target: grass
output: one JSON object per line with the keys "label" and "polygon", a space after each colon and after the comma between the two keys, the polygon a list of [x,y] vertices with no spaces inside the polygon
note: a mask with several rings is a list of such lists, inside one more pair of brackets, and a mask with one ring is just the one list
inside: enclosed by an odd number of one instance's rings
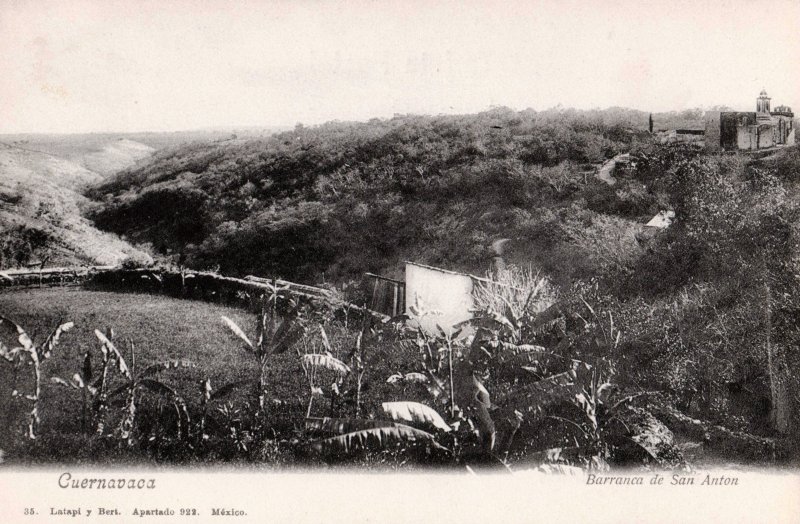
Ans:
{"label": "grass", "polygon": [[[199,405],[201,380],[209,378],[214,388],[239,380],[258,380],[259,371],[256,359],[245,351],[221,320],[222,315],[232,318],[251,337],[255,336],[255,316],[243,310],[196,301],[175,299],[156,295],[111,293],[69,288],[51,288],[7,291],[0,294],[0,313],[22,326],[37,343],[41,343],[59,322],[73,321],[76,327],[63,336],[52,357],[43,363],[43,386],[40,404],[41,420],[40,435],[33,443],[22,440],[18,427],[25,422],[28,403],[17,402],[15,408],[10,399],[12,366],[0,360],[0,446],[10,463],[58,463],[147,462],[153,460],[135,450],[114,448],[80,432],[81,392],[49,382],[52,376],[68,379],[80,369],[86,349],[91,348],[96,376],[101,366],[100,345],[93,331],[114,328],[116,344],[130,365],[127,338],[136,344],[136,369],[141,370],[151,364],[171,359],[190,359],[197,366],[162,372],[159,379],[174,388],[193,409]],[[424,390],[401,390],[385,382],[393,372],[414,370],[415,354],[389,341],[372,345],[367,360],[369,370],[364,391],[362,413],[373,415],[380,412],[380,402],[388,400],[414,400],[424,398]],[[293,349],[283,354],[271,356],[268,377],[270,399],[279,399],[289,410],[291,418],[297,425],[302,422],[308,400],[308,384],[296,353]],[[328,398],[314,400],[312,416],[350,416],[353,406],[340,405],[333,412]],[[349,350],[347,332],[336,323],[326,327],[329,337],[341,356]],[[321,352],[318,327],[299,346],[301,352]],[[228,400],[240,405],[245,401],[254,402],[255,390],[244,388]],[[30,387],[29,368],[24,368],[21,374],[24,394]],[[111,389],[122,383],[116,376]],[[330,383],[319,383],[327,391]]]}
{"label": "grass", "polygon": [[[113,328],[121,351],[126,352],[128,338],[133,339],[137,349],[137,369],[168,359],[186,358],[196,363],[198,367],[162,373],[162,380],[172,386],[191,403],[199,397],[199,381],[207,376],[215,386],[237,379],[258,377],[250,357],[234,343],[220,322],[220,315],[226,315],[246,326],[253,322],[249,315],[240,310],[198,302],[186,301],[147,295],[127,295],[74,289],[25,290],[0,293],[0,312],[24,327],[36,342],[41,342],[59,321],[74,321],[75,328],[63,336],[61,344],[50,359],[44,363],[44,383],[41,401],[42,439],[47,441],[55,435],[80,437],[80,393],[51,383],[48,379],[53,376],[68,378],[80,370],[83,352],[91,346],[95,371],[100,365],[99,344],[93,332],[97,329]],[[2,361],[0,369],[0,410],[6,417],[14,411],[9,407],[11,366]],[[28,371],[24,368],[23,376],[27,389]],[[0,442],[0,448],[9,449],[8,442]],[[4,424],[7,428],[10,422],[7,417]]]}

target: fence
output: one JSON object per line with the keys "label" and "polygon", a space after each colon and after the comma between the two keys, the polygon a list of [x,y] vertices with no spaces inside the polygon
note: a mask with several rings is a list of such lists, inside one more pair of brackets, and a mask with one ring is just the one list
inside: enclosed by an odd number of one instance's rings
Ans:
{"label": "fence", "polygon": [[86,266],[82,267],[43,268],[39,269],[13,269],[0,271],[0,287],[28,287],[79,286],[90,280],[100,272],[111,270],[114,266]]}
{"label": "fence", "polygon": [[373,280],[372,291],[370,302],[369,309],[389,316],[390,317],[395,317],[405,312],[405,282],[378,275],[371,273],[366,273],[367,277]]}
{"label": "fence", "polygon": [[243,278],[247,281],[270,285],[273,289],[285,288],[293,293],[303,295],[314,298],[325,299],[334,299],[333,294],[327,289],[296,283],[280,279],[270,279],[249,275]]}
{"label": "fence", "polygon": [[213,273],[192,271],[137,269],[113,269],[96,273],[93,278],[85,283],[87,288],[120,292],[143,292],[231,305],[254,311],[260,310],[264,298],[268,298],[276,294],[289,296],[299,303],[313,306],[326,305],[335,311],[356,321],[362,319],[365,314],[381,321],[389,318],[385,315],[351,303],[336,296],[328,290],[320,288],[278,279],[268,279],[251,275],[243,279],[223,276]]}
{"label": "fence", "polygon": [[92,267],[48,268],[39,270],[21,269],[0,271],[0,288],[71,286],[83,286],[89,289],[124,292],[161,294],[174,297],[227,304],[255,311],[260,309],[263,299],[278,294],[292,297],[301,304],[318,305],[323,303],[335,310],[358,321],[366,315],[381,321],[389,319],[387,315],[351,303],[336,296],[329,290],[279,279],[269,279],[250,275],[242,279],[223,276],[214,273],[163,269],[124,269],[111,266],[90,266]]}

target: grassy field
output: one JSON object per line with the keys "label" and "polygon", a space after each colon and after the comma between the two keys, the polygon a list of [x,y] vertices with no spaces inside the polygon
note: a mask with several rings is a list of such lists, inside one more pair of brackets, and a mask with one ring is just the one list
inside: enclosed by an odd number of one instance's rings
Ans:
{"label": "grassy field", "polygon": [[[7,462],[148,462],[153,457],[130,449],[112,448],[80,433],[81,392],[52,383],[50,377],[70,378],[80,370],[86,348],[91,348],[95,373],[99,371],[101,352],[93,330],[114,328],[116,344],[130,365],[128,339],[136,345],[136,370],[169,359],[190,359],[197,367],[175,369],[160,373],[158,379],[172,387],[188,402],[190,412],[197,413],[201,395],[201,381],[209,377],[214,388],[239,380],[259,380],[259,365],[224,325],[220,317],[224,315],[233,319],[255,340],[255,316],[243,310],[195,301],[140,294],[121,294],[68,288],[6,291],[0,294],[0,314],[23,326],[36,343],[41,343],[57,324],[68,321],[75,322],[75,328],[64,334],[52,357],[44,362],[40,436],[33,443],[22,440],[20,428],[25,422],[30,403],[19,400],[12,406],[10,391],[12,366],[0,360],[0,414],[3,428],[0,432],[0,449],[4,449]],[[289,423],[301,427],[309,399],[309,388],[296,351],[270,357],[269,382],[270,400],[290,414]],[[378,345],[368,359],[373,365],[374,374],[364,387],[364,412],[373,413],[379,410],[380,402],[402,394],[404,398],[419,396],[419,392],[397,390],[385,382],[389,374],[400,369],[411,371],[408,366],[414,359],[392,344]],[[315,400],[312,416],[347,416],[352,407],[344,405],[332,407],[328,398]],[[334,352],[343,359],[349,343],[345,330],[334,324],[327,327]],[[246,402],[257,403],[255,389],[245,387],[227,399],[235,409]],[[319,332],[310,330],[297,345],[303,353],[320,350]],[[24,394],[32,389],[29,368],[22,369]],[[319,383],[327,391],[328,383]],[[115,378],[115,386],[123,383]]]}
{"label": "grassy field", "polygon": [[[133,340],[137,350],[137,368],[142,369],[151,364],[168,359],[191,359],[198,367],[165,373],[163,378],[188,400],[199,396],[199,382],[203,378],[209,377],[214,385],[241,378],[255,378],[257,370],[246,353],[233,341],[220,322],[220,315],[226,315],[245,326],[253,322],[244,311],[202,303],[142,295],[126,295],[73,289],[20,290],[0,294],[0,312],[24,327],[36,342],[41,342],[59,322],[73,321],[76,327],[64,335],[61,344],[44,366],[45,381],[41,400],[42,440],[46,441],[58,434],[80,434],[80,393],[49,382],[49,376],[68,378],[80,370],[84,351],[92,347],[95,365],[99,366],[100,350],[93,330],[113,328],[119,341]],[[0,404],[3,412],[8,416],[10,366],[1,367]],[[124,353],[127,343],[122,341],[120,348]]]}

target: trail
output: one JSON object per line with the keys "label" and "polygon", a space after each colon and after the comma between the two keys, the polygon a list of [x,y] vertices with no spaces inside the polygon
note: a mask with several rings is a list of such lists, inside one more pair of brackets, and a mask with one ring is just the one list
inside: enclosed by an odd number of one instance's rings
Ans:
{"label": "trail", "polygon": [[603,181],[612,186],[616,184],[616,181],[611,174],[618,161],[622,159],[629,158],[630,154],[625,152],[624,154],[620,154],[605,162],[600,168],[596,174],[595,177]]}

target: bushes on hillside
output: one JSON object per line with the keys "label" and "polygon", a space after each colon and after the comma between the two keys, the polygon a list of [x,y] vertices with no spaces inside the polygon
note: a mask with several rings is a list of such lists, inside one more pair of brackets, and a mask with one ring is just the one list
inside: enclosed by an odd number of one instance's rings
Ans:
{"label": "bushes on hillside", "polygon": [[[478,231],[487,237],[518,225],[512,222],[487,222],[480,219],[487,210],[559,206],[571,199],[585,186],[586,176],[579,165],[599,161],[631,146],[637,133],[624,131],[647,121],[643,114],[618,110],[585,112],[558,109],[540,113],[499,108],[475,115],[426,117],[404,116],[361,123],[330,123],[312,128],[302,127],[261,140],[238,140],[191,145],[157,154],[151,163],[123,172],[90,193],[103,206],[91,214],[98,225],[138,241],[149,241],[161,253],[185,253],[189,265],[221,268],[228,273],[274,274],[288,278],[352,278],[364,271],[391,271],[394,261],[408,258],[433,242],[449,242],[449,248],[440,250],[429,262],[481,271],[486,262],[473,255],[476,246],[464,241]],[[445,228],[437,228],[459,206],[466,209]]]}
{"label": "bushes on hillside", "polygon": [[4,233],[0,239],[0,268],[23,267],[46,254],[52,244],[56,241],[49,232],[39,228],[22,225],[18,225]]}

